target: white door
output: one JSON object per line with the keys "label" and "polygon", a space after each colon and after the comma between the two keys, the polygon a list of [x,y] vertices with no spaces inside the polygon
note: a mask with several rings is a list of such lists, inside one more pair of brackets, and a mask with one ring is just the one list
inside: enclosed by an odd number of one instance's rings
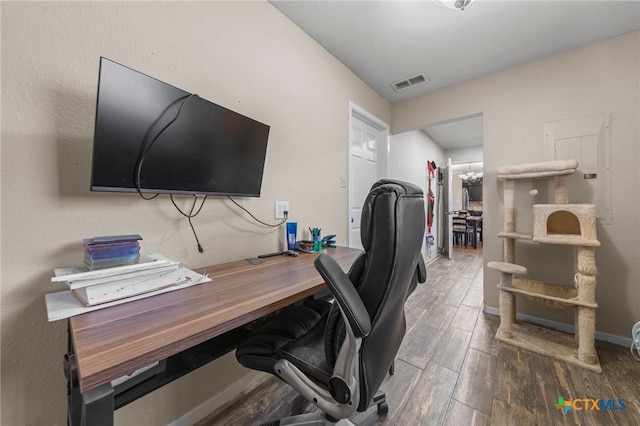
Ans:
{"label": "white door", "polygon": [[381,162],[378,154],[386,145],[388,127],[374,118],[367,116],[367,113],[361,110],[357,110],[352,107],[350,120],[349,143],[349,159],[348,163],[349,171],[348,187],[349,229],[349,247],[362,249],[360,233],[360,225],[362,206],[371,187],[381,176]]}

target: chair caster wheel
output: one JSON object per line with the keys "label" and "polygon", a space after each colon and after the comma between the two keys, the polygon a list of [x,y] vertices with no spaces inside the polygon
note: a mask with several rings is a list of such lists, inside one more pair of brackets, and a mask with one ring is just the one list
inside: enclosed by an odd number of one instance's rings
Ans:
{"label": "chair caster wheel", "polygon": [[386,401],[382,401],[384,402],[379,403],[377,407],[378,414],[381,416],[385,416],[388,414],[389,408],[388,404]]}

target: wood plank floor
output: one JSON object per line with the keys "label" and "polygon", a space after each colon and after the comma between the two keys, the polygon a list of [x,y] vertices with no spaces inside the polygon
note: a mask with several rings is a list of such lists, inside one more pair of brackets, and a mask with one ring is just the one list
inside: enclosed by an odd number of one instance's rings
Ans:
{"label": "wood plank floor", "polygon": [[[382,387],[388,398],[389,414],[380,418],[374,408],[351,419],[359,425],[593,425],[640,425],[640,363],[632,358],[628,348],[597,341],[597,349],[604,373],[599,374],[499,342],[494,339],[499,321],[498,317],[482,313],[482,291],[483,283],[481,250],[456,249],[453,260],[439,258],[428,266],[428,282],[418,287],[406,304],[407,332],[396,361],[395,375],[387,377]],[[230,425],[256,425],[290,415],[296,392],[278,379],[269,376],[260,385],[240,397],[232,404],[208,416],[197,426]],[[625,410],[571,410],[565,415],[555,407],[559,397],[569,400],[585,399],[624,400]]]}

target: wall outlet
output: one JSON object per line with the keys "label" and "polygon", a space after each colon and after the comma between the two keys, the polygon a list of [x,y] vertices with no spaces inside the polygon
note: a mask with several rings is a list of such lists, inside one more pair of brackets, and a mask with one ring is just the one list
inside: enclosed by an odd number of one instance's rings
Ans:
{"label": "wall outlet", "polygon": [[284,211],[289,211],[288,215],[290,216],[289,203],[288,201],[275,201],[275,219],[284,219],[285,217]]}

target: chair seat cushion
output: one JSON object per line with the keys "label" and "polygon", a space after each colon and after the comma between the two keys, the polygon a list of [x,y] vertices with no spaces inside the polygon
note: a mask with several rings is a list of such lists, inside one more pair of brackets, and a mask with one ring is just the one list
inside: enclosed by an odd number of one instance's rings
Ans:
{"label": "chair seat cushion", "polygon": [[309,331],[299,338],[291,341],[280,348],[277,353],[281,358],[286,359],[296,366],[307,376],[322,384],[327,385],[332,374],[332,369],[329,368],[325,355],[325,343],[324,339],[325,321],[322,320],[317,323]]}
{"label": "chair seat cushion", "polygon": [[275,363],[280,359],[287,359],[302,371],[317,381],[326,384],[331,376],[331,371],[325,359],[324,336],[325,317],[331,304],[324,301],[310,300],[304,302],[300,305],[292,306],[282,311],[271,321],[251,333],[250,337],[237,348],[236,357],[241,364],[248,368],[267,372],[273,374]]}

